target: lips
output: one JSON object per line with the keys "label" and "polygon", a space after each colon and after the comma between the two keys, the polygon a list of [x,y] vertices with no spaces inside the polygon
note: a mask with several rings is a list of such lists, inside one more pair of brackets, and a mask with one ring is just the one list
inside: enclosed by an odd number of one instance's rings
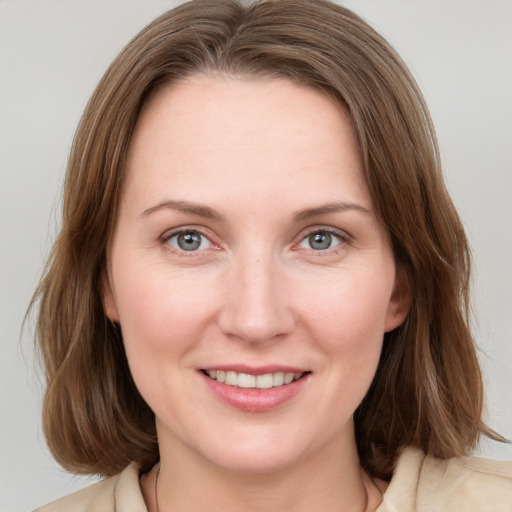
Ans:
{"label": "lips", "polygon": [[207,386],[214,396],[230,406],[246,412],[264,412],[269,411],[282,405],[294,398],[304,387],[312,372],[290,367],[267,367],[263,368],[233,367],[204,368],[200,372]]}

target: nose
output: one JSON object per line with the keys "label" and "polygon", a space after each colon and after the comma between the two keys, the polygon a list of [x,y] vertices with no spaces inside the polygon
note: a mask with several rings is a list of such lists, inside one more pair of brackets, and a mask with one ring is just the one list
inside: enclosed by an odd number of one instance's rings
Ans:
{"label": "nose", "polygon": [[261,343],[279,339],[293,331],[295,324],[295,318],[291,307],[290,296],[287,289],[285,273],[278,263],[269,255],[262,255],[258,256],[253,253],[245,257],[241,257],[230,267],[225,284],[224,301],[219,313],[219,325],[222,332],[228,336],[251,343]]}

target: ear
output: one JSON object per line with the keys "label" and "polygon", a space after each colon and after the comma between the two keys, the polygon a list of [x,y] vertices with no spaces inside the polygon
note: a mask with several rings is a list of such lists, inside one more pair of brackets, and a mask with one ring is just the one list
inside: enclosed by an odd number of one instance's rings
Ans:
{"label": "ear", "polygon": [[119,316],[115,299],[109,279],[106,270],[102,272],[101,281],[102,295],[102,299],[104,311],[107,317],[113,322],[119,322]]}
{"label": "ear", "polygon": [[390,332],[402,324],[405,320],[410,309],[411,303],[411,295],[406,275],[402,269],[398,268],[396,272],[394,285],[388,306],[385,324],[385,332]]}

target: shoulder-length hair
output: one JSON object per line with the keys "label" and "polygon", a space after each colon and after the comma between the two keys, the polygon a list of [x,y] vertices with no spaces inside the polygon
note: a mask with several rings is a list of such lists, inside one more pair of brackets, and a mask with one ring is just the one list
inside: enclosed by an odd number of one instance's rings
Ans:
{"label": "shoulder-length hair", "polygon": [[468,318],[470,259],[466,235],[444,185],[435,133],[423,97],[409,71],[390,45],[355,13],[326,0],[268,0],[245,7],[235,0],[194,0],[164,14],[139,33],[112,63],[91,97],[76,132],[65,179],[62,226],[32,303],[39,307],[36,337],[45,363],[47,385],[43,413],[44,432],[51,451],[61,465],[76,473],[116,474],[133,459],[148,468],[159,456],[153,413],[138,393],[129,371],[120,328],[107,320],[102,304],[102,276],[122,190],[127,149],[141,109],[159,88],[196,73],[219,72],[234,76],[281,77],[324,92],[346,112],[352,124],[374,206],[388,233],[397,266],[406,276],[413,303],[404,325],[385,335],[381,359],[372,386],[354,416],[359,453],[363,465],[375,476],[390,478],[399,449],[412,444],[442,459],[465,454],[475,446],[481,433],[497,438],[482,422],[482,380]]}

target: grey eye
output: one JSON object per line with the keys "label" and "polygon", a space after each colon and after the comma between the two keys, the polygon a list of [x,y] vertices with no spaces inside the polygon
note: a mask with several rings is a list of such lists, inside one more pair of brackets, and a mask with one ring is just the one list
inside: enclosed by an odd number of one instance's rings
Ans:
{"label": "grey eye", "polygon": [[175,248],[180,250],[189,252],[194,251],[207,249],[210,245],[209,240],[205,236],[200,233],[196,231],[186,231],[177,234],[168,239],[168,243]]}
{"label": "grey eye", "polygon": [[301,242],[300,247],[310,249],[317,251],[321,251],[325,250],[330,249],[341,243],[341,239],[334,234],[326,231],[317,231],[309,235]]}
{"label": "grey eye", "polygon": [[316,250],[323,250],[328,249],[331,245],[332,238],[330,233],[316,233],[309,236],[308,240],[311,247]]}

